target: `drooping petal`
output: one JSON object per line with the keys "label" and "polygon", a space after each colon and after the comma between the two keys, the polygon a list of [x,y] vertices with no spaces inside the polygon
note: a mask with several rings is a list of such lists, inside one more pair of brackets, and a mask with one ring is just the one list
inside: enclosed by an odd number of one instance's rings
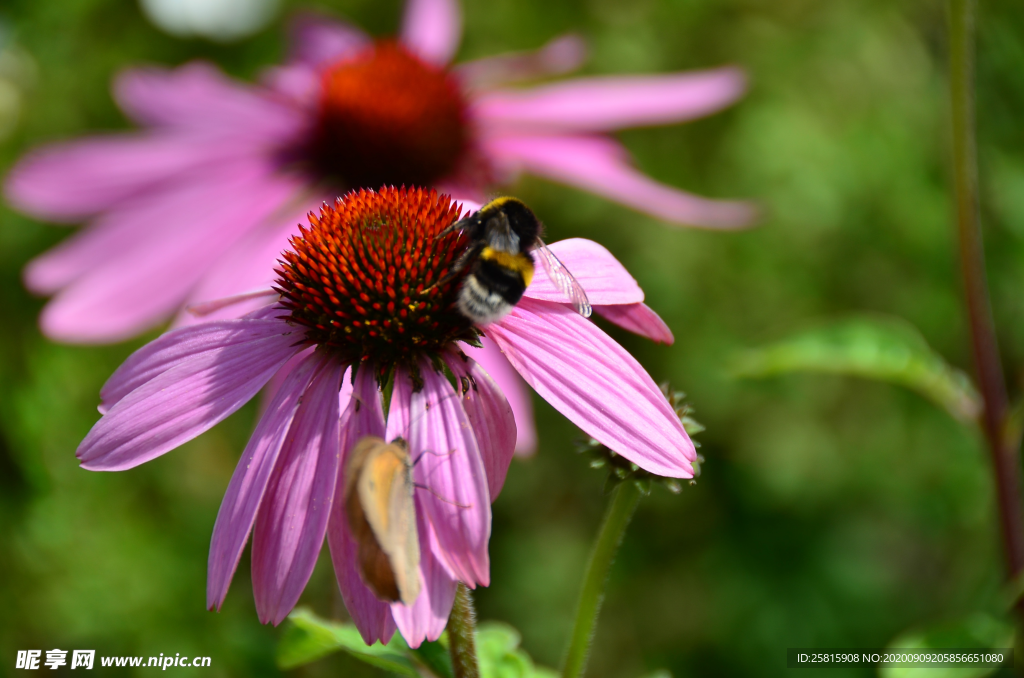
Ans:
{"label": "drooping petal", "polygon": [[[149,380],[118,401],[95,425],[80,445],[76,454],[84,469],[102,471],[125,470],[161,455],[206,431],[235,411],[256,394],[275,372],[298,350],[291,327],[281,321],[267,321],[277,324],[280,332],[266,336],[266,325],[261,323],[252,340],[233,343],[214,350],[201,351]],[[190,337],[186,328],[178,337]]]}
{"label": "drooping petal", "polygon": [[413,386],[405,371],[399,371],[394,380],[387,419],[385,440],[392,441],[398,438],[408,441],[410,435],[409,426],[412,418],[411,414]]}
{"label": "drooping petal", "polygon": [[611,322],[629,331],[657,342],[670,345],[674,343],[674,337],[670,329],[660,316],[644,303],[612,305],[594,305],[594,311]]}
{"label": "drooping petal", "polygon": [[208,564],[207,607],[220,609],[250,533],[281,449],[288,435],[300,401],[321,361],[319,357],[304,353],[302,360],[288,375],[263,414],[238,463],[221,504],[213,531]]}
{"label": "drooping petal", "polygon": [[285,363],[274,375],[267,383],[260,395],[259,413],[261,417],[265,411],[266,412],[280,390],[288,380],[293,372],[316,348],[311,346],[296,354]]}
{"label": "drooping petal", "polygon": [[382,398],[372,366],[368,362],[358,366],[354,382],[352,386],[350,399],[346,399],[345,406],[342,414],[341,435],[341,453],[344,458],[362,437],[371,436],[385,438],[385,421]]}
{"label": "drooping petal", "polygon": [[535,453],[537,446],[537,436],[534,418],[531,392],[499,348],[488,337],[481,337],[482,348],[465,345],[460,346],[463,351],[482,366],[497,384],[511,407],[515,418],[517,433],[515,453],[525,457]]}
{"label": "drooping petal", "polygon": [[[606,248],[591,240],[580,238],[574,238],[549,244],[549,248],[573,275],[587,293],[590,303],[594,305],[611,304],[630,304],[644,301],[644,293],[636,281],[625,268]],[[567,298],[550,279],[543,266],[537,266],[531,283],[523,296],[547,301],[568,302]]]}
{"label": "drooping petal", "polygon": [[516,131],[606,132],[631,127],[676,123],[705,116],[726,107],[738,99],[746,90],[746,77],[740,69],[727,67],[712,70],[648,76],[612,76],[583,78],[522,90],[507,90],[480,95],[473,105],[476,116],[487,126],[496,129]]}
{"label": "drooping petal", "polygon": [[484,89],[531,79],[559,75],[573,71],[580,67],[586,58],[586,45],[583,39],[576,35],[564,35],[552,40],[538,50],[510,53],[487,57],[454,66],[452,70],[466,87],[474,89]]}
{"label": "drooping petal", "polygon": [[340,463],[339,440],[339,392],[345,368],[329,357],[324,359],[303,396],[272,474],[256,518],[252,551],[252,571],[254,594],[258,616],[262,622],[277,625],[286,618],[298,600],[312,572],[324,541],[335,495]]}
{"label": "drooping petal", "polygon": [[[455,576],[469,586],[489,584],[489,559],[487,547],[490,534],[491,516],[487,476],[472,427],[459,398],[445,377],[436,373],[427,361],[419,367],[424,387],[410,397],[409,448],[415,467],[414,472],[419,502],[431,524],[441,549],[440,555]],[[404,372],[399,371],[396,380],[410,378]]]}
{"label": "drooping petal", "polygon": [[[363,581],[358,569],[358,546],[352,537],[343,498],[339,496],[332,508],[328,531],[328,540],[335,573],[347,609],[367,645],[379,640],[386,644],[394,634],[395,626],[389,605],[378,599]],[[385,426],[381,398],[371,367],[363,364],[357,372],[351,398],[342,414],[341,433],[341,451],[342,457],[337,484],[339,494],[344,491],[347,453],[362,437],[371,435],[384,438]]]}
{"label": "drooping petal", "polygon": [[440,65],[449,63],[456,52],[461,36],[462,22],[461,11],[456,0],[408,0],[402,24],[401,41],[414,53],[429,62]]}
{"label": "drooping petal", "polygon": [[370,645],[377,641],[384,643],[389,642],[396,628],[389,605],[375,597],[373,593],[364,583],[358,569],[358,546],[351,534],[347,518],[342,506],[338,505],[332,518],[328,535],[334,570],[346,608],[366,644]]}
{"label": "drooping petal", "polygon": [[269,96],[258,88],[230,79],[211,63],[193,62],[172,70],[152,67],[128,69],[119,74],[114,83],[114,96],[122,110],[138,124],[172,128],[214,130],[221,135],[250,138],[259,148],[268,149],[293,138],[301,129],[304,123],[302,112]]}
{"label": "drooping petal", "polygon": [[317,69],[328,66],[332,63],[351,56],[372,45],[372,39],[364,31],[353,25],[310,12],[302,12],[291,21],[289,28],[289,60]]}
{"label": "drooping petal", "polygon": [[[228,350],[241,350],[238,345],[290,333],[290,329],[286,324],[273,319],[272,311],[268,309],[265,317],[250,317],[234,320],[214,322],[166,333],[133,353],[108,379],[100,391],[101,404],[100,411],[104,414],[131,392],[183,362],[203,358],[214,360],[223,358]],[[293,336],[288,341],[295,342],[299,337]]]}
{"label": "drooping petal", "polygon": [[483,368],[472,359],[452,355],[447,362],[454,375],[459,378],[468,377],[469,389],[462,394],[462,404],[468,419],[472,425],[487,476],[490,499],[493,504],[502,488],[516,447],[517,433],[515,420],[511,407],[499,387]]}
{"label": "drooping petal", "polygon": [[424,640],[436,641],[445,628],[453,605],[457,582],[434,554],[440,547],[418,498],[416,499],[418,534],[421,546],[420,574],[421,580],[421,591],[413,605],[408,607],[399,603],[391,604],[391,611],[394,621],[409,647],[418,648]]}
{"label": "drooping petal", "polygon": [[5,180],[4,190],[7,201],[17,209],[42,219],[59,222],[76,222],[101,212],[138,193],[201,166],[242,154],[247,150],[239,145],[195,136],[165,134],[124,134],[95,137],[47,146],[30,153],[11,169]]}
{"label": "drooping petal", "polygon": [[633,357],[595,325],[563,305],[524,298],[507,317],[488,327],[487,333],[502,349],[512,364],[535,390],[572,422],[593,438],[648,471],[667,477],[692,477],[696,453],[692,443],[665,397],[646,371]]}
{"label": "drooping petal", "polygon": [[[111,342],[128,338],[164,320],[186,300],[188,292],[243,234],[265,219],[271,219],[297,190],[292,180],[270,176],[265,168],[240,166],[235,176],[225,175],[220,181],[193,185],[162,198],[179,198],[157,215],[155,211],[164,201],[151,201],[124,222],[124,228],[152,229],[132,247],[109,252],[99,260],[88,260],[80,250],[61,265],[82,272],[45,307],[39,323],[49,338],[77,343]],[[147,221],[136,219],[140,214],[154,214],[154,219]]]}
{"label": "drooping petal", "polygon": [[496,163],[507,171],[524,170],[589,191],[673,223],[712,228],[738,228],[750,225],[756,217],[756,211],[749,203],[702,198],[654,181],[631,165],[622,147],[610,139],[578,136],[497,136],[480,140]]}

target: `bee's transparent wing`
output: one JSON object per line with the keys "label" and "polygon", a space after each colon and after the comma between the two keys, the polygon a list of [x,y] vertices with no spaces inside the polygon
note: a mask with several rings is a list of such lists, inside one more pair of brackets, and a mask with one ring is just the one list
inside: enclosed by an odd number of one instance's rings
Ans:
{"label": "bee's transparent wing", "polygon": [[590,317],[593,309],[583,288],[565,266],[549,248],[538,238],[536,247],[532,250],[540,259],[549,277],[554,284],[571,302],[575,311],[586,318]]}

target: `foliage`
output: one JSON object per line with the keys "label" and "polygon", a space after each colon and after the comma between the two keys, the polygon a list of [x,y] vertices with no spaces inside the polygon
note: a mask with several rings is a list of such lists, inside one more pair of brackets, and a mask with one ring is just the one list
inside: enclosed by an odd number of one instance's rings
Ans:
{"label": "foliage", "polygon": [[[596,238],[625,263],[677,337],[674,347],[656,345],[608,328],[656,377],[686,391],[707,431],[700,435],[705,462],[699,484],[676,496],[654,491],[641,505],[615,563],[595,640],[588,676],[638,676],[665,667],[675,676],[784,676],[785,647],[880,647],[923,620],[960,618],[1001,601],[1002,566],[987,463],[976,436],[916,394],[847,378],[732,380],[727,373],[734,352],[822,319],[862,310],[906,319],[950,365],[969,366],[950,215],[942,1],[642,0],[465,0],[467,30],[460,59],[532,47],[569,30],[585,35],[592,49],[585,74],[659,72],[739,63],[750,74],[750,95],[725,113],[684,125],[631,130],[620,135],[641,168],[663,181],[706,195],[760,199],[765,220],[753,231],[725,234],[672,228],[584,193],[526,177],[510,189],[542,215],[550,241],[575,236]],[[60,346],[44,342],[35,326],[41,303],[24,292],[20,277],[24,263],[70,234],[0,207],[0,582],[0,660],[11,661],[18,649],[95,648],[100,655],[184,653],[213,656],[212,676],[278,676],[274,649],[283,632],[257,623],[245,558],[221,613],[205,611],[206,551],[220,499],[252,426],[256,406],[247,408],[201,439],[150,464],[119,474],[86,473],[75,462],[73,449],[95,419],[99,385],[142,340],[108,348]],[[133,0],[5,0],[0,6],[4,34],[31,63],[32,86],[21,89],[19,125],[0,142],[0,173],[37,144],[128,126],[110,98],[110,79],[124,64],[212,60],[237,77],[251,78],[283,56],[285,11],[266,31],[232,46],[174,39],[149,26]],[[579,432],[537,400],[541,445],[534,459],[516,461],[494,509],[491,587],[475,593],[480,616],[510,622],[537,663],[557,666],[570,626],[583,564],[606,501],[599,478],[571,448]],[[1024,124],[1024,17],[1017,0],[985,0],[979,19],[979,145],[993,306],[1007,365],[1024,365]],[[302,5],[350,17],[380,35],[395,30],[401,0],[313,0]],[[344,619],[327,558],[318,567],[303,602],[323,618]],[[381,674],[341,651],[294,671],[305,676]],[[829,676],[874,675],[874,671],[835,669]]]}
{"label": "foliage", "polygon": [[[899,651],[905,650],[938,651],[952,648],[986,650],[1013,649],[1014,631],[1010,621],[978,613],[956,621],[912,630],[902,634],[892,641],[890,648]],[[956,666],[934,667],[917,667],[883,666],[879,671],[880,678],[979,678],[996,672],[1001,667],[960,667]]]}
{"label": "foliage", "polygon": [[[354,625],[334,622],[320,618],[307,609],[298,609],[289,616],[290,624],[283,635],[278,650],[278,665],[285,669],[291,669],[318,660],[333,652],[343,651],[363,662],[398,675],[417,678],[426,672],[438,678],[451,678],[451,666],[447,653],[445,636],[437,643],[427,642],[415,650],[409,648],[398,633],[385,647],[379,643],[366,647]],[[515,629],[503,623],[486,622],[477,626],[476,643],[481,678],[553,678],[558,674],[552,670],[535,666],[527,653],[519,648],[521,637]]]}
{"label": "foliage", "polygon": [[971,422],[979,416],[982,406],[980,397],[967,375],[949,365],[929,347],[924,338],[909,324],[897,318],[862,316],[836,321],[807,330],[770,345],[747,351],[736,360],[733,373],[746,377],[764,377],[794,372],[817,372],[851,375],[900,384],[918,392],[963,421]]}

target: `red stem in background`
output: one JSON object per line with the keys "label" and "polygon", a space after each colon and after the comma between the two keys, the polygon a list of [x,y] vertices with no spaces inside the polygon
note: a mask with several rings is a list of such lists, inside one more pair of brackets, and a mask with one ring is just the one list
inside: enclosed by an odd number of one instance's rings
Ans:
{"label": "red stem in background", "polygon": [[[984,404],[981,426],[992,457],[1001,529],[1010,578],[1016,578],[1024,569],[1024,504],[1022,500],[1018,442],[1005,434],[1009,411],[1008,400],[987,287],[979,210],[974,108],[975,0],[951,0],[949,23],[950,51],[950,88],[952,115],[954,175],[960,261],[976,372]],[[1024,620],[1024,606],[1019,601],[1015,607]]]}

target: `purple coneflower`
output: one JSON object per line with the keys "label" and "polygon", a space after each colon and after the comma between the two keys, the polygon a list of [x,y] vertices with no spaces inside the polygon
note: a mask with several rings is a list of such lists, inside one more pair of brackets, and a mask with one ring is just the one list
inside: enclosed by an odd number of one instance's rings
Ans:
{"label": "purple coneflower", "polygon": [[719,227],[743,225],[753,216],[748,205],[703,199],[655,182],[632,166],[624,148],[606,133],[624,127],[672,123],[707,115],[733,102],[744,90],[744,75],[735,68],[653,76],[586,78],[524,90],[506,87],[516,80],[565,72],[580,64],[583,49],[577,38],[558,39],[536,53],[501,56],[455,66],[447,65],[458,45],[461,21],[456,0],[409,0],[399,40],[374,40],[355,27],[308,16],[296,23],[292,55],[287,65],[271,70],[259,86],[232,81],[210,64],[193,63],[171,71],[155,68],[127,70],[113,84],[116,102],[143,131],[89,138],[44,148],[26,157],[7,177],[6,195],[13,207],[55,223],[89,221],[88,228],[30,263],[24,278],[32,292],[55,295],[41,315],[42,330],[53,339],[81,344],[126,340],[167,320],[189,302],[225,297],[267,286],[273,280],[273,262],[307,211],[352,189],[397,185],[436,186],[462,200],[481,201],[487,188],[510,181],[523,170],[589,190],[672,222]]}
{"label": "purple coneflower", "polygon": [[[306,584],[326,536],[345,604],[367,643],[389,639],[397,626],[411,646],[438,637],[446,624],[458,580],[472,586],[489,583],[490,504],[501,490],[516,441],[516,423],[502,390],[463,349],[485,333],[536,391],[591,437],[648,470],[664,476],[692,477],[695,449],[666,398],[637,361],[593,323],[572,311],[540,267],[523,299],[506,318],[479,328],[455,311],[453,303],[463,276],[445,277],[468,240],[459,232],[436,237],[458,218],[461,208],[436,190],[392,189],[355,191],[319,212],[292,242],[278,270],[277,300],[239,319],[213,321],[173,330],[134,353],[101,390],[103,415],[76,453],[85,469],[122,471],[154,458],[199,435],[241,407],[277,374],[283,375],[238,464],[218,514],[209,559],[208,606],[220,608],[248,537],[253,532],[252,575],[257,611],[262,622],[280,623],[295,605]],[[365,435],[406,440],[414,463],[415,497],[421,553],[421,593],[412,606],[379,601],[361,579],[342,499],[346,454]],[[605,249],[587,240],[569,240],[551,246],[584,287],[596,309],[616,318],[642,306],[642,290]],[[390,385],[390,404],[385,417],[381,385]]]}

